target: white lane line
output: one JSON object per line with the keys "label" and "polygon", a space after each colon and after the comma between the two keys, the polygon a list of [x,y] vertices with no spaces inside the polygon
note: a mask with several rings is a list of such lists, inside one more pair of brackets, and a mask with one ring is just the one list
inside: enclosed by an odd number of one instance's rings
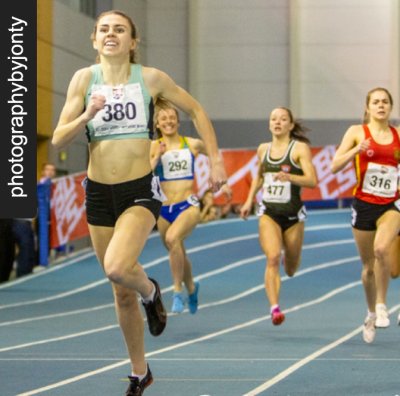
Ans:
{"label": "white lane line", "polygon": [[[60,313],[21,319],[13,321],[0,322],[0,327],[29,322],[40,320],[57,318],[72,315],[80,314],[114,307],[113,303],[103,305]],[[232,269],[264,259],[265,255],[261,255],[232,263],[219,269],[202,274],[195,277],[195,280],[205,279]],[[311,272],[359,260],[357,256],[347,258],[324,263],[300,270],[296,274],[296,278],[305,274]],[[264,284],[261,284],[231,297],[199,306],[200,309],[234,301],[256,292],[264,288]],[[172,290],[173,286],[161,289],[162,294]],[[286,281],[291,278],[285,275],[281,279],[282,282]],[[346,240],[340,240],[340,244],[347,243]],[[189,312],[186,308],[184,312]],[[332,242],[328,242],[327,243],[332,244]]]}
{"label": "white lane line", "polygon": [[[60,313],[22,319],[0,323],[0,327],[39,320],[57,318],[72,315],[85,313],[114,307],[113,303],[93,307]],[[205,279],[212,276],[240,266],[252,263],[265,258],[264,254],[243,260],[241,260],[228,265],[216,270],[212,271],[196,276],[195,280]],[[354,256],[348,258],[331,261],[320,264],[304,269],[298,271],[295,276],[297,278],[307,273],[340,265],[359,260],[359,256]],[[241,298],[256,292],[264,288],[264,284],[261,284],[228,298],[206,304],[200,305],[199,309],[234,301]],[[172,290],[172,286],[160,290],[163,294]],[[290,279],[289,277],[285,275],[280,280],[284,282]],[[339,244],[347,243],[346,240],[341,240]],[[332,241],[327,243],[332,244]]]}
{"label": "white lane line", "polygon": [[[93,332],[93,333],[111,330],[119,326],[116,324],[104,327],[92,329],[85,331],[67,335],[59,337],[42,340],[0,348],[0,352],[9,351],[16,349],[26,348],[47,343],[55,342],[84,336]],[[264,289],[264,284],[256,286],[230,297],[221,300],[199,305],[198,309],[200,310],[233,302]],[[314,267],[299,271],[297,277],[301,276],[308,273],[340,265],[346,264],[355,260],[359,257],[350,257],[350,258],[324,263]],[[281,281],[286,281],[292,279],[286,276]],[[176,316],[179,314],[168,313],[168,316]],[[293,312],[289,309],[284,311],[286,313]],[[188,309],[184,309],[184,313],[188,313]]]}
{"label": "white lane line", "polygon": [[[90,257],[95,256],[91,248],[85,248],[80,253],[79,251],[79,256],[71,259],[66,262],[57,265],[49,268],[45,268],[43,271],[35,273],[6,282],[2,283],[0,286],[0,290],[8,288],[31,280],[42,276],[65,268],[71,265],[85,260]],[[83,251],[90,250],[90,252],[82,254]]]}
{"label": "white lane line", "polygon": [[119,326],[115,323],[114,325],[110,325],[99,328],[89,330],[58,337],[32,342],[8,347],[0,348],[0,352],[4,352],[12,350],[20,349],[33,346],[55,342],[62,341],[74,338],[88,335],[110,330]]}
{"label": "white lane line", "polygon": [[[363,324],[357,328],[344,336],[320,349],[309,355],[288,368],[284,370],[280,373],[256,388],[245,394],[244,396],[254,396],[258,395],[263,392],[290,375],[302,367],[311,362],[323,354],[335,348],[353,337],[359,333],[361,333],[363,328]],[[392,313],[400,308],[400,303],[390,309],[388,313]]]}
{"label": "white lane line", "polygon": [[[54,272],[91,257],[94,257],[95,255],[91,247],[87,247],[75,253],[78,257],[67,258],[66,261],[52,267],[44,268],[44,271],[35,273],[30,275],[2,283],[0,286],[0,290],[14,286],[48,274]],[[233,218],[231,219],[225,219],[206,223],[198,224],[196,228],[201,228],[224,224],[245,221],[240,218]],[[347,209],[340,209],[326,210],[320,209],[322,210],[316,210],[310,211],[306,214],[313,216],[322,214],[327,215],[348,212],[350,211]],[[152,239],[159,236],[157,230],[149,235],[148,239]],[[320,226],[320,229],[330,229],[336,224],[328,225]],[[250,216],[247,221],[254,221],[258,220],[258,216]],[[340,227],[334,227],[337,228],[349,228],[350,224],[342,223]],[[306,227],[306,231],[311,230],[316,226]],[[85,252],[89,250],[86,254]]]}
{"label": "white lane line", "polygon": [[[109,283],[109,279],[106,278],[90,283],[84,286],[51,296],[42,298],[35,300],[23,301],[15,303],[0,305],[0,310],[43,303],[45,302],[52,301],[70,296],[81,292],[85,292],[90,289]],[[224,246],[228,244],[250,239],[254,238],[258,238],[258,233],[239,237],[230,238],[211,243],[206,244],[189,249],[186,250],[188,254],[205,250],[219,246]],[[344,240],[324,242],[320,243],[305,245],[303,248],[304,250],[321,247],[332,246],[339,244],[355,243],[353,239],[344,239]],[[170,258],[166,255],[143,265],[144,270],[168,260]],[[321,229],[321,226],[311,227],[310,231],[317,231]],[[343,225],[332,225],[331,229],[343,228]],[[325,226],[323,226],[324,230]]]}
{"label": "white lane line", "polygon": [[[178,349],[201,342],[224,335],[253,326],[263,321],[270,319],[270,315],[266,315],[234,326],[193,339],[165,347],[152,352],[146,353],[146,358]],[[21,393],[15,396],[31,396],[64,386],[104,372],[109,371],[130,363],[130,359],[126,359],[119,362],[88,372],[39,388],[27,392]],[[329,299],[336,295],[361,284],[361,281],[357,281],[338,288],[316,299],[293,307],[284,311],[285,312],[293,312],[320,303]],[[359,332],[361,327],[355,330],[355,331]]]}
{"label": "white lane line", "polygon": [[86,291],[101,285],[109,281],[105,279],[93,282],[84,286],[61,293],[48,297],[41,298],[36,300],[27,301],[23,301],[18,303],[13,303],[5,305],[0,306],[0,310],[5,309],[13,308],[22,306],[26,306],[38,304],[63,298]]}
{"label": "white lane line", "polygon": [[107,303],[109,304],[100,305],[88,308],[81,309],[63,312],[61,313],[51,314],[33,317],[4,322],[0,322],[0,327],[8,326],[18,324],[49,319],[54,319],[67,316],[76,315],[87,313],[89,313],[103,309],[114,308],[114,303]]}

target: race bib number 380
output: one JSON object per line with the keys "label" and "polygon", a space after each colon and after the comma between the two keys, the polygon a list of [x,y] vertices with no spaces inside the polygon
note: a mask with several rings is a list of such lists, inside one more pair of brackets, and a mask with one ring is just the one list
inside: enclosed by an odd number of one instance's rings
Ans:
{"label": "race bib number 380", "polygon": [[114,87],[105,85],[94,85],[92,89],[92,93],[99,93],[105,96],[106,100],[106,104],[102,110],[98,112],[92,121],[92,125],[94,130],[94,136],[100,136],[118,134],[138,133],[146,131],[147,127],[146,115],[144,106],[142,90],[139,83],[123,85]]}

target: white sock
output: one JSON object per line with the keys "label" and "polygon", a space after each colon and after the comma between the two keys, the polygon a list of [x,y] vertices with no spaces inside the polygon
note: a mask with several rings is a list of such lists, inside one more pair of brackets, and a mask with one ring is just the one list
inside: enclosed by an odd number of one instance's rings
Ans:
{"label": "white sock", "polygon": [[151,293],[147,296],[142,298],[145,303],[151,302],[155,299],[154,298],[156,292],[156,288],[155,285],[151,282],[153,286],[153,289]]}
{"label": "white sock", "polygon": [[375,319],[376,317],[376,313],[374,312],[370,312],[368,309],[368,314],[367,314],[369,318],[371,318]]}
{"label": "white sock", "polygon": [[132,377],[137,377],[139,381],[142,381],[147,374],[147,366],[146,368],[146,372],[142,375],[134,374],[136,373],[132,372]]}
{"label": "white sock", "polygon": [[376,305],[376,309],[381,308],[386,309],[386,305],[383,303],[379,303],[377,304]]}

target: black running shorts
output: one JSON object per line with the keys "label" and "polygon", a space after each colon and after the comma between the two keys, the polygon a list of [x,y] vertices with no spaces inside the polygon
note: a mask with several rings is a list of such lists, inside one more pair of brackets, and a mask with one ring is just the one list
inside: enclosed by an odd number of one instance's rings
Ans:
{"label": "black running shorts", "polygon": [[396,201],[384,205],[369,203],[356,198],[352,201],[351,212],[352,217],[351,222],[352,227],[359,230],[369,231],[373,231],[377,229],[377,220],[386,212],[390,210],[394,210],[400,212],[399,206],[400,202]]}
{"label": "black running shorts", "polygon": [[157,221],[161,208],[163,195],[157,178],[151,173],[143,177],[130,181],[111,185],[99,183],[89,179],[86,182],[86,208],[87,222],[92,225],[114,227],[119,216],[128,208],[134,206],[142,206],[151,211]]}

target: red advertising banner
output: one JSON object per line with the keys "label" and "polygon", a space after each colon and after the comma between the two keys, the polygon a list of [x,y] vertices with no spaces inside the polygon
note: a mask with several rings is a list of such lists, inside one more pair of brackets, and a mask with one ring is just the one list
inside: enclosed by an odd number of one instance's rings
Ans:
{"label": "red advertising banner", "polygon": [[353,190],[356,184],[356,176],[352,161],[341,171],[335,174],[332,174],[330,167],[336,148],[334,145],[315,148],[312,148],[313,162],[317,175],[318,184],[314,189],[304,188],[302,190],[302,197],[304,201],[340,199],[347,198],[351,198]]}
{"label": "red advertising banner", "polygon": [[[88,228],[86,223],[84,190],[82,182],[86,176],[85,172],[53,180],[51,199],[51,229],[50,244],[52,248],[88,235]],[[314,189],[302,188],[302,196],[304,201],[310,201],[329,200],[343,198],[350,198],[356,182],[356,176],[352,163],[336,174],[331,173],[330,166],[335,150],[335,146],[316,147],[312,148],[313,160],[318,180],[318,184]],[[223,157],[228,177],[228,183],[233,192],[232,203],[237,204],[243,203],[247,196],[252,180],[258,170],[258,161],[255,149],[241,149],[221,150]],[[199,155],[196,160],[195,167],[197,191],[200,198],[209,187],[209,181],[210,171],[208,159],[205,155]],[[219,191],[215,196],[215,203],[221,205],[226,202],[226,197]]]}
{"label": "red advertising banner", "polygon": [[[350,163],[341,171],[336,174],[332,174],[330,166],[337,147],[333,146],[316,147],[312,148],[313,162],[317,174],[318,184],[314,189],[302,188],[302,197],[304,201],[310,201],[327,200],[343,198],[350,198],[352,195],[352,191],[356,183],[356,177],[353,165]],[[255,150],[246,149],[242,150],[221,150],[223,157],[228,177],[228,183],[233,193],[232,204],[243,203],[246,198],[253,178],[256,174],[258,169],[258,159]],[[200,198],[208,188],[209,170],[208,160],[206,156],[200,155],[196,161],[196,179],[198,187],[198,193]],[[222,204],[226,201],[220,191],[215,196],[217,204]]]}
{"label": "red advertising banner", "polygon": [[52,185],[50,207],[50,247],[53,248],[83,237],[89,234],[86,218],[85,209],[85,196],[82,184],[86,176],[86,172],[71,175],[52,180]]}

